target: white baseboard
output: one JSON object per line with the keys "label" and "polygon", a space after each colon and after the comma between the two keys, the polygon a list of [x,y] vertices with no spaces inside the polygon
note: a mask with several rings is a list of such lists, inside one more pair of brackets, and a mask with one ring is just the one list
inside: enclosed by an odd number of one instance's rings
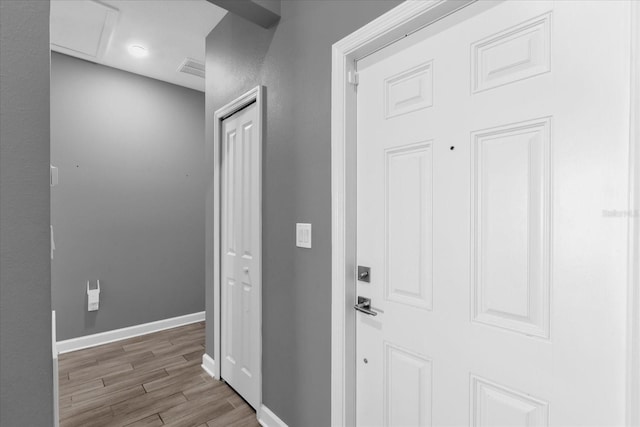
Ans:
{"label": "white baseboard", "polygon": [[213,359],[205,353],[202,358],[202,364],[201,366],[206,373],[213,378],[215,378],[215,364],[214,359]]}
{"label": "white baseboard", "polygon": [[199,322],[205,320],[205,312],[199,312],[186,315],[143,324],[85,336],[57,342],[57,350],[59,354],[75,351],[96,346],[151,333]]}
{"label": "white baseboard", "polygon": [[276,415],[264,405],[261,405],[259,409],[257,417],[259,422],[261,426],[266,427],[288,427],[286,423],[285,423]]}

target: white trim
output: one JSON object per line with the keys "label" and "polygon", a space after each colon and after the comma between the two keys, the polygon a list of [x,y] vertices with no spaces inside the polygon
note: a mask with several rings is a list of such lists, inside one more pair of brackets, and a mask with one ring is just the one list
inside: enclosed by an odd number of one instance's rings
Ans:
{"label": "white trim", "polygon": [[[221,217],[220,212],[221,202],[220,198],[221,166],[221,135],[222,129],[221,124],[223,120],[254,102],[258,108],[256,125],[258,141],[257,145],[259,161],[259,170],[255,171],[260,178],[260,182],[257,191],[260,196],[258,216],[260,220],[257,248],[254,255],[258,270],[257,275],[260,279],[260,284],[254,288],[262,302],[262,158],[264,107],[264,86],[257,86],[214,112],[213,168],[214,172],[213,186],[214,190],[213,213],[213,232],[214,236],[213,261],[213,296],[214,302],[213,306],[214,316],[214,378],[220,380],[221,370],[221,327],[220,268],[220,246],[221,242],[220,225]],[[260,363],[257,375],[259,383],[259,402],[262,402],[262,304],[259,304],[259,311],[256,316],[259,320],[258,351],[257,357]]]}
{"label": "white trim", "polygon": [[51,323],[52,331],[52,335],[51,333],[52,341],[52,354],[54,362],[57,363],[58,356],[59,352],[57,346],[57,342],[56,338],[57,332],[56,322],[57,324],[56,317],[56,311],[52,309],[52,325]]}
{"label": "white trim", "polygon": [[85,336],[57,342],[57,350],[59,354],[70,352],[92,347],[147,334],[203,321],[205,320],[205,311],[157,321],[133,326],[114,330]]}
{"label": "white trim", "polygon": [[52,310],[52,345],[53,379],[53,397],[54,419],[54,427],[59,427],[59,372],[58,355],[56,339],[56,314],[55,310]]}
{"label": "white trim", "polygon": [[356,88],[348,83],[348,74],[355,71],[356,60],[364,57],[387,45],[440,19],[473,2],[469,0],[462,1],[428,0],[424,1],[406,1],[333,45],[332,50],[332,116],[331,139],[332,213],[332,298],[331,425],[335,427],[355,424],[355,315],[351,308],[355,302],[355,267],[356,263],[355,216],[356,108]]}
{"label": "white trim", "polygon": [[215,378],[216,376],[215,364],[214,360],[210,356],[205,353],[202,358],[202,362],[201,366],[204,371],[211,377]]}
{"label": "white trim", "polygon": [[631,58],[630,81],[630,116],[629,179],[629,201],[628,205],[629,213],[628,276],[628,346],[627,426],[640,426],[640,216],[640,161],[640,5],[636,2],[631,3]]}
{"label": "white trim", "polygon": [[258,411],[257,419],[261,426],[266,427],[288,427],[286,423],[285,423],[276,415],[269,409],[265,405],[261,405]]}

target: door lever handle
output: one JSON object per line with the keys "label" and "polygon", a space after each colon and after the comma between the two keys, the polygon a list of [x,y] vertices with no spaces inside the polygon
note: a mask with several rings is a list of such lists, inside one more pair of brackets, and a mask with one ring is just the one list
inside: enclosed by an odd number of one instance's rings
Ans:
{"label": "door lever handle", "polygon": [[378,313],[372,310],[371,309],[371,300],[372,299],[359,296],[358,297],[358,303],[354,307],[356,310],[371,316],[377,316]]}

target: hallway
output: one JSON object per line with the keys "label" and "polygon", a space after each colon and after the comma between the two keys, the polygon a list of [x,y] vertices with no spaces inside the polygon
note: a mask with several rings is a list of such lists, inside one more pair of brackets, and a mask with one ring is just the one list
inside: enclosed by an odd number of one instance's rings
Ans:
{"label": "hallway", "polygon": [[59,363],[60,409],[60,425],[64,427],[79,426],[205,426],[210,427],[233,426],[259,426],[254,410],[227,385],[208,376],[200,366],[204,349],[204,321],[185,326],[60,355]]}

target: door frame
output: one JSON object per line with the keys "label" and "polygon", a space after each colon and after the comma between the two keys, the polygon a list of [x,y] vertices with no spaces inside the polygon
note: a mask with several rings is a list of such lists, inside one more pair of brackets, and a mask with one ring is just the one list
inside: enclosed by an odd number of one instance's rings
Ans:
{"label": "door frame", "polygon": [[[355,304],[356,228],[356,126],[357,111],[356,96],[357,78],[356,61],[469,5],[476,0],[427,0],[423,1],[406,1],[332,45],[331,104],[331,157],[332,231],[331,382],[331,425],[335,427],[355,425],[356,383],[355,346],[355,311],[351,308]],[[640,123],[640,77],[640,43],[632,38],[640,33],[640,7],[635,4],[631,19],[631,57],[632,61],[630,118],[629,207],[629,298],[628,321],[628,365],[627,422],[629,426],[640,425],[640,411],[635,403],[640,399],[640,300],[640,280],[638,276],[640,267],[640,226],[634,214],[640,206]]]}
{"label": "door frame", "polygon": [[630,119],[629,142],[629,172],[628,225],[629,233],[628,256],[628,332],[627,377],[629,378],[627,386],[627,426],[640,426],[640,371],[640,4],[632,2],[630,53],[631,57],[630,82]]}
{"label": "door frame", "polygon": [[259,282],[255,289],[258,295],[260,302],[257,315],[259,325],[258,338],[258,350],[259,370],[257,377],[259,385],[259,406],[262,402],[262,179],[262,156],[264,136],[263,132],[264,106],[264,86],[258,85],[214,112],[214,133],[213,156],[214,167],[213,224],[214,243],[213,248],[213,285],[214,361],[214,379],[221,380],[221,331],[221,258],[222,254],[221,249],[222,240],[221,235],[221,198],[222,148],[222,121],[250,105],[255,103],[257,110],[256,128],[258,159],[258,168],[256,172],[259,178],[259,182],[257,191],[259,200],[258,207],[259,226],[258,235],[258,243],[255,253]]}

